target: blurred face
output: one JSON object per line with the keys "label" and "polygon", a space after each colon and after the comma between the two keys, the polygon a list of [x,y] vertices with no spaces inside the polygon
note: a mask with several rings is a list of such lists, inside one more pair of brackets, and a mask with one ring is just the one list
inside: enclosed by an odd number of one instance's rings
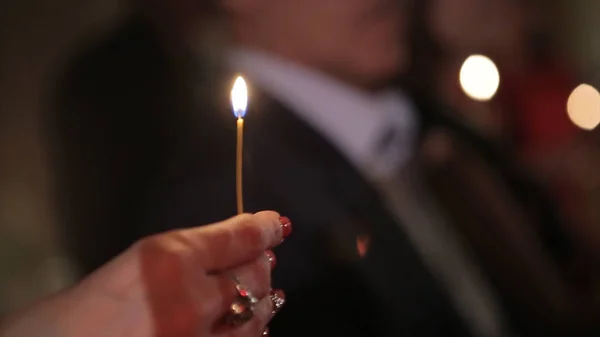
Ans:
{"label": "blurred face", "polygon": [[333,74],[360,85],[371,85],[388,79],[396,74],[403,66],[405,61],[404,44],[404,22],[402,15],[401,0],[230,0],[249,3],[246,12],[240,10],[237,21],[248,27],[247,39],[260,47],[265,48],[301,63]]}

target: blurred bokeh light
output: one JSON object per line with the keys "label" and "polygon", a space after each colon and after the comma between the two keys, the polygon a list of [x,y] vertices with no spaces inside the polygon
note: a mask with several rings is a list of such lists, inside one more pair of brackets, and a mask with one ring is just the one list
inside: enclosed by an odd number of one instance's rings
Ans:
{"label": "blurred bokeh light", "polygon": [[461,68],[459,76],[461,87],[465,94],[472,99],[478,101],[487,101],[493,98],[497,91],[500,83],[500,76],[497,68],[493,61],[484,55],[471,55],[466,59]]}
{"label": "blurred bokeh light", "polygon": [[582,84],[574,89],[569,98],[567,104],[567,110],[570,120],[578,127],[585,130],[594,130],[600,123],[600,94],[593,86],[586,84]]}

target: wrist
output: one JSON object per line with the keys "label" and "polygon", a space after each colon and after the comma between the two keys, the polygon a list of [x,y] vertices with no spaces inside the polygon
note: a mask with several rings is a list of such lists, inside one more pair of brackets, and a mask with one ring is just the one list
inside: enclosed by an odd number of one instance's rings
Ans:
{"label": "wrist", "polygon": [[20,337],[24,336],[31,337],[65,337],[67,336],[64,324],[66,316],[60,303],[61,299],[60,296],[53,296],[42,300],[23,310],[2,318],[0,325],[0,337]]}

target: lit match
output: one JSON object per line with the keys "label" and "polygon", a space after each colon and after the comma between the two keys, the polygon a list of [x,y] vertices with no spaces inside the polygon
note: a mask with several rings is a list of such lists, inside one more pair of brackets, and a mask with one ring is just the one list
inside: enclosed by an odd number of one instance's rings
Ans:
{"label": "lit match", "polygon": [[236,193],[238,214],[242,214],[243,212],[242,172],[243,154],[243,136],[244,122],[243,118],[247,112],[248,98],[248,92],[246,83],[242,76],[238,76],[236,79],[231,92],[231,101],[234,115],[237,119],[237,137],[236,160]]}

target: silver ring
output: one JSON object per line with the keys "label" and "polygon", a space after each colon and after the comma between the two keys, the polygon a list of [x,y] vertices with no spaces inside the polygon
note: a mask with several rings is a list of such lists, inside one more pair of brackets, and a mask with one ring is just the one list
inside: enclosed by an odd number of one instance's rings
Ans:
{"label": "silver ring", "polygon": [[235,282],[235,286],[237,294],[236,298],[230,306],[230,311],[226,318],[226,322],[230,325],[235,326],[239,326],[251,320],[254,316],[254,309],[256,305],[259,301],[250,291],[240,284],[237,277],[233,276],[232,279]]}
{"label": "silver ring", "polygon": [[281,310],[286,301],[284,296],[278,291],[273,291],[270,296],[273,306],[272,310],[272,314],[275,314]]}

